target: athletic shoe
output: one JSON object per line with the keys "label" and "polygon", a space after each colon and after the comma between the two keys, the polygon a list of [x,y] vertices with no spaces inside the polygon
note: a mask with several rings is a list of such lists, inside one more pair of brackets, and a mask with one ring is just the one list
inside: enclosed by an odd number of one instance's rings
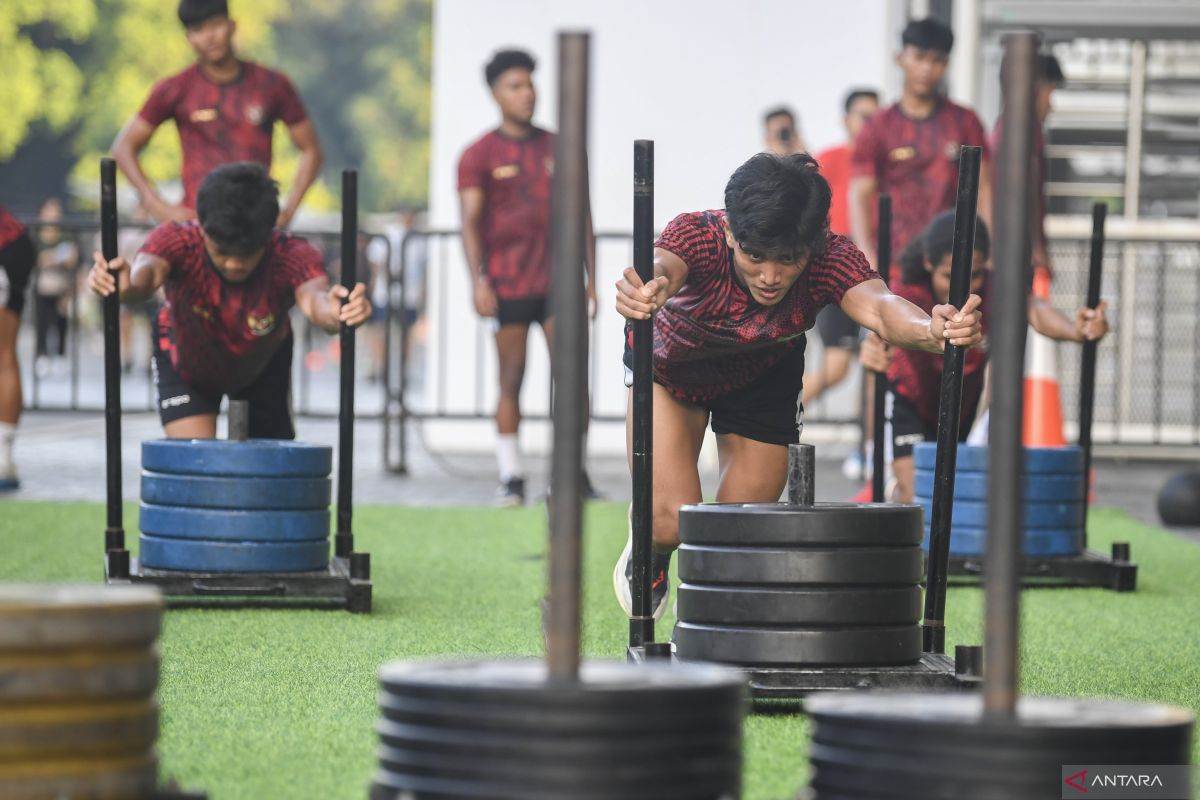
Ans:
{"label": "athletic shoe", "polygon": [[501,483],[497,490],[495,504],[500,507],[518,507],[524,505],[525,499],[525,478],[517,477]]}
{"label": "athletic shoe", "polygon": [[[850,480],[870,480],[873,473],[873,461],[869,457],[865,462],[859,449],[854,449],[843,462],[841,469],[844,477]],[[866,448],[868,454],[873,453],[873,445],[868,441]]]}
{"label": "athletic shoe", "polygon": [[[613,579],[614,589],[619,603],[627,616],[633,617],[631,585],[632,581],[632,537],[630,537],[614,568]],[[652,561],[652,615],[654,620],[660,620],[665,613],[669,591],[669,574],[670,556],[654,553]]]}
{"label": "athletic shoe", "polygon": [[16,475],[15,468],[10,467],[6,468],[0,468],[0,492],[14,491],[20,488],[20,483]]}

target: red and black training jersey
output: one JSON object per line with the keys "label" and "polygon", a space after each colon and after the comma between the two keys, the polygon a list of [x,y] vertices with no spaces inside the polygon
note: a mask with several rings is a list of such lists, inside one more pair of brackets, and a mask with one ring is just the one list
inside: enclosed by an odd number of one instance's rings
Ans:
{"label": "red and black training jersey", "polygon": [[175,119],[182,147],[182,180],[185,192],[183,204],[193,209],[200,184],[210,171],[221,164],[243,161],[256,162],[269,169],[271,164],[273,126],[278,119],[290,127],[308,118],[305,109],[292,83],[282,74],[251,62],[241,62],[241,74],[228,84],[216,83],[205,75],[198,64],[156,84],[138,115],[155,128],[168,119]]}
{"label": "red and black training jersey", "polygon": [[153,229],[140,251],[164,259],[170,266],[164,289],[174,334],[172,363],[183,379],[198,388],[221,393],[235,392],[249,384],[259,375],[291,331],[288,313],[295,303],[295,289],[303,283],[326,274],[318,251],[305,240],[276,230],[258,266],[247,282],[233,283],[224,279],[209,259],[198,222],[167,222]]}
{"label": "red and black training jersey", "polygon": [[760,306],[736,276],[732,252],[727,245],[723,227],[724,210],[680,214],[664,229],[655,246],[677,255],[689,268],[685,284],[654,317],[654,367],[656,380],[683,401],[699,404],[747,386],[781,361],[796,348],[804,345],[804,333],[814,325],[818,311],[826,305],[839,303],[847,289],[878,276],[849,238],[830,234],[824,255],[811,262],[777,305]]}
{"label": "red and black training jersey", "polygon": [[[909,401],[922,421],[936,429],[943,371],[943,353],[937,353],[894,348],[892,362],[887,374],[888,381],[893,391]],[[973,423],[983,389],[985,368],[988,357],[986,337],[988,314],[984,312],[981,323],[985,336],[984,341],[966,351],[964,359],[960,425],[968,427]],[[929,286],[908,284],[895,280],[890,287],[892,292],[917,306],[927,313],[931,313],[935,302]],[[978,294],[987,302],[989,281],[985,281]]]}
{"label": "red and black training jersey", "polygon": [[490,132],[466,149],[459,162],[458,190],[482,188],[485,200],[483,216],[484,271],[498,297],[507,300],[544,296],[548,293],[551,272],[549,248],[550,201],[554,156],[554,136],[549,132],[535,127],[528,138],[515,141],[496,130]]}
{"label": "red and black training jersey", "polygon": [[10,244],[24,234],[26,230],[23,224],[4,207],[0,205],[0,249]]}
{"label": "red and black training jersey", "polygon": [[854,177],[870,176],[877,180],[877,191],[892,194],[892,258],[897,260],[903,249],[939,212],[955,207],[956,200],[958,159],[961,145],[984,147],[984,160],[988,159],[987,139],[982,125],[974,112],[943,98],[933,113],[924,119],[914,119],[905,115],[897,104],[878,112],[868,119],[854,143],[851,170]]}

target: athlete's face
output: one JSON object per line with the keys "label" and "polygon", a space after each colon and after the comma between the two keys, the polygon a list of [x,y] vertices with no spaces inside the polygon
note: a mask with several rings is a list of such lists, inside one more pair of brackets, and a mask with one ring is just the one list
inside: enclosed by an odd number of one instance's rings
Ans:
{"label": "athlete's face", "polygon": [[247,254],[232,252],[224,248],[205,233],[204,240],[207,253],[212,263],[222,277],[233,283],[241,283],[249,279],[257,268],[265,252],[265,246]]}
{"label": "athlete's face", "polygon": [[904,75],[905,91],[922,98],[933,97],[946,72],[948,61],[948,54],[940,51],[920,48],[907,44],[897,57],[897,63]]}
{"label": "athlete's face", "polygon": [[772,306],[780,302],[803,272],[807,264],[807,257],[792,262],[768,260],[755,253],[753,249],[747,250],[736,240],[726,220],[725,225],[725,233],[727,244],[732,251],[736,276],[740,283],[746,287],[755,301],[764,306]]}
{"label": "athlete's face", "polygon": [[218,64],[232,56],[232,41],[237,25],[226,16],[214,16],[186,28],[186,38],[201,61],[208,64]]}
{"label": "athlete's face", "polygon": [[855,98],[844,118],[844,124],[848,133],[849,141],[853,142],[866,122],[878,109],[879,105],[876,99],[866,95]]}
{"label": "athlete's face", "polygon": [[532,79],[532,72],[518,66],[507,70],[498,77],[492,87],[492,94],[498,105],[504,118],[521,125],[531,124],[536,104],[536,93]]}
{"label": "athlete's face", "polygon": [[[937,265],[926,264],[926,269],[930,272],[933,294],[938,304],[948,303],[951,278],[952,254],[947,253]],[[978,293],[982,288],[987,272],[990,267],[989,257],[980,251],[976,250],[973,255],[970,289],[970,293]]]}

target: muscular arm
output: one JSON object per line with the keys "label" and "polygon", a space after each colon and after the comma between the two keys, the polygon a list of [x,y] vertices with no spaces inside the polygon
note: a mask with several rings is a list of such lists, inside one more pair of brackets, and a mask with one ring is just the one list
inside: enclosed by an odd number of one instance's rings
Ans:
{"label": "muscular arm", "polygon": [[328,276],[322,275],[311,279],[295,288],[295,304],[311,322],[330,334],[339,332],[341,322],[345,322],[352,327],[356,327],[369,318],[372,309],[366,298],[366,288],[364,283],[358,282],[352,293],[347,293],[344,287],[340,285],[331,288]]}
{"label": "muscular arm", "polygon": [[990,230],[994,230],[992,225],[993,211],[992,207],[993,197],[990,170],[987,160],[981,162],[980,170],[977,213]]}
{"label": "muscular arm", "polygon": [[137,190],[143,203],[156,218],[162,220],[187,218],[190,214],[170,205],[159,195],[155,186],[145,174],[140,164],[140,154],[151,138],[157,128],[135,114],[120,131],[112,146],[112,155],[120,170]]}
{"label": "muscular arm", "polygon": [[462,240],[468,268],[473,286],[482,275],[482,265],[484,254],[482,225],[485,205],[485,197],[482,188],[470,188],[459,191],[462,226]]}
{"label": "muscular arm", "polygon": [[849,187],[849,207],[852,237],[856,245],[863,253],[870,264],[877,266],[876,237],[873,221],[873,204],[877,188],[877,179],[870,176],[860,176],[851,179]]}
{"label": "muscular arm", "polygon": [[688,266],[682,259],[667,249],[654,248],[654,278],[650,286],[642,283],[634,267],[627,267],[616,284],[617,291],[616,306],[618,313],[629,319],[646,319],[662,307],[668,299],[679,291],[687,280]]}
{"label": "muscular arm", "polygon": [[949,305],[935,305],[932,316],[927,314],[917,306],[902,298],[892,294],[881,280],[875,279],[861,283],[845,292],[840,305],[847,315],[891,344],[908,349],[941,352],[945,342],[957,345],[972,346],[981,339],[978,306],[982,300],[976,295],[972,295],[961,313]]}
{"label": "muscular arm", "polygon": [[323,161],[323,156],[318,137],[311,121],[305,120],[287,128],[290,140],[300,153],[298,169],[286,202],[280,214],[279,223],[281,227],[288,224],[298,209],[305,194],[319,174]]}
{"label": "muscular arm", "polygon": [[170,271],[170,264],[160,257],[143,252],[138,252],[131,267],[124,258],[119,256],[111,262],[106,262],[98,250],[94,255],[94,264],[88,275],[88,284],[92,291],[101,296],[108,296],[116,289],[121,303],[136,304],[149,299],[164,283]]}

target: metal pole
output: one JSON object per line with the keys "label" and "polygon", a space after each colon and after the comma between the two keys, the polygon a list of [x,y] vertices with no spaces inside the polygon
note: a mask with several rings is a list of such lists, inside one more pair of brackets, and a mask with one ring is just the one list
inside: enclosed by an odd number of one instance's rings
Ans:
{"label": "metal pole", "polygon": [[[1117,331],[1120,341],[1118,349],[1120,368],[1118,384],[1119,398],[1114,428],[1116,437],[1119,441],[1127,424],[1132,420],[1134,405],[1133,394],[1135,362],[1138,356],[1136,348],[1138,283],[1139,277],[1138,248],[1126,243],[1123,248],[1123,259],[1119,291],[1119,323]],[[1128,111],[1126,125],[1124,208],[1123,215],[1127,220],[1138,220],[1140,212],[1140,195],[1145,119],[1145,97],[1147,73],[1147,45],[1145,41],[1132,41],[1130,47],[1129,88]]]}
{"label": "metal pole", "polygon": [[[923,629],[924,651],[934,653],[945,653],[945,607],[956,463],[960,429],[963,368],[966,348],[946,343],[943,356],[943,369],[938,416],[936,453]],[[968,299],[973,260],[979,180],[982,148],[965,146],[960,151],[949,299],[949,303],[960,309]]]}
{"label": "metal pole", "polygon": [[1009,720],[1016,716],[1019,628],[1019,586],[1022,556],[1023,500],[1022,449],[1023,390],[1031,248],[1030,218],[1027,205],[1031,189],[1028,165],[1032,149],[1037,41],[1035,33],[1010,33],[1006,38],[1005,72],[1002,77],[1005,123],[998,155],[996,221],[993,321],[990,327],[992,386],[989,439],[989,492],[985,582],[984,710],[986,716]]}
{"label": "metal pole", "polygon": [[[352,481],[353,477],[355,393],[355,329],[344,323],[340,327],[340,388],[337,511],[337,531],[335,539],[335,555],[347,559],[353,551],[352,512],[353,502]],[[344,169],[342,176],[341,284],[349,291],[353,292],[357,279],[357,170]]]}
{"label": "metal pole", "polygon": [[[638,647],[654,641],[655,635],[652,603],[653,491],[653,362],[653,320],[632,321],[633,345],[632,427],[632,453],[631,466],[632,488],[631,523],[632,535],[632,573],[631,594],[633,615],[630,620],[630,647]],[[639,277],[646,284],[654,279],[653,252],[654,142],[637,139],[634,143],[633,220],[633,262]]]}
{"label": "metal pole", "polygon": [[552,412],[554,436],[550,514],[549,571],[549,607],[547,615],[547,664],[552,681],[576,681],[580,660],[583,443],[586,429],[587,314],[583,281],[585,241],[589,35],[585,33],[560,33],[558,37],[559,72],[558,131],[555,142],[555,165],[552,198],[551,253],[555,271],[552,280],[552,306],[555,314],[553,376],[556,389]]}
{"label": "metal pole", "polygon": [[[878,503],[885,502],[885,445],[886,425],[885,412],[887,384],[886,372],[876,373],[874,381],[873,414],[873,436],[874,442],[872,484],[872,501]],[[877,261],[876,269],[885,284],[890,283],[891,242],[891,222],[892,210],[890,193],[881,193],[878,198]]]}
{"label": "metal pole", "polygon": [[[1092,455],[1092,429],[1094,414],[1096,360],[1098,342],[1085,340],[1082,347],[1082,360],[1080,382],[1080,398],[1078,443],[1083,451],[1084,462],[1083,515],[1083,548],[1087,548],[1087,521]],[[1098,202],[1093,205],[1090,259],[1086,300],[1087,308],[1095,309],[1100,301],[1104,251],[1107,205]]]}
{"label": "metal pole", "polygon": [[[119,291],[114,291],[103,303],[106,446],[106,463],[107,483],[106,487],[107,517],[105,540],[108,574],[112,577],[128,577],[128,554],[125,549],[122,501],[122,459],[120,350],[119,327],[120,304]],[[116,167],[114,159],[104,158],[101,162],[101,250],[106,262],[118,257],[117,203],[116,192]],[[115,281],[118,273],[111,271]]]}
{"label": "metal pole", "polygon": [[227,440],[232,441],[245,441],[249,439],[249,400],[236,400],[230,399],[228,407],[228,423]]}
{"label": "metal pole", "polygon": [[815,503],[815,447],[810,444],[797,444],[788,445],[788,504],[795,506],[812,507]]}

